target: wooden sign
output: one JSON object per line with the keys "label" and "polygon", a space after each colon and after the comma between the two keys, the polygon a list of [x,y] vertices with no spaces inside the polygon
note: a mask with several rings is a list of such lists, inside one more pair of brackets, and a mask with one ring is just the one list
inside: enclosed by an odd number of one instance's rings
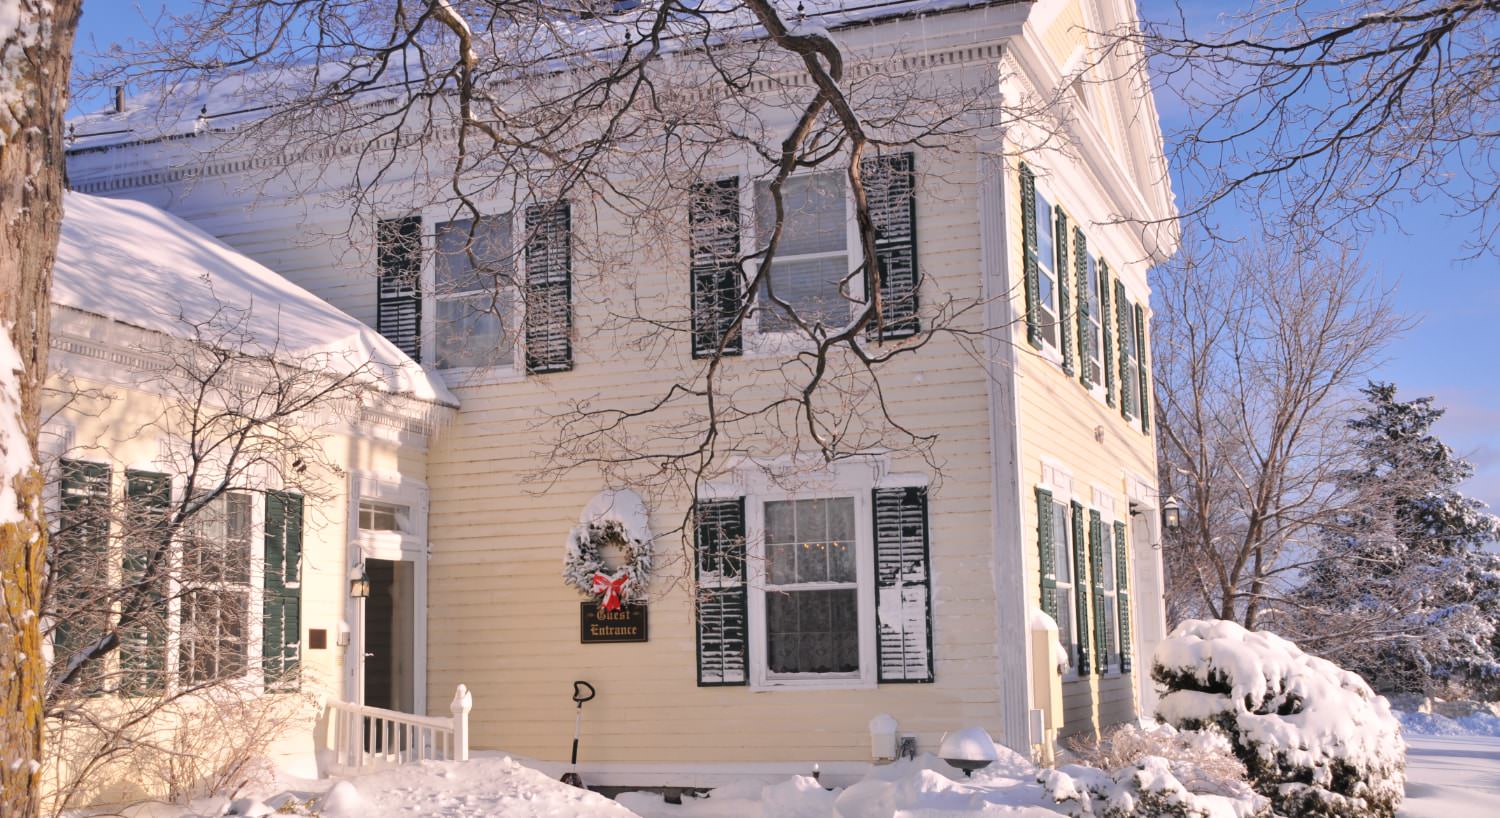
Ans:
{"label": "wooden sign", "polygon": [[580,640],[582,644],[600,643],[647,642],[647,607],[642,604],[626,604],[615,610],[605,610],[597,601],[585,601],[580,603]]}

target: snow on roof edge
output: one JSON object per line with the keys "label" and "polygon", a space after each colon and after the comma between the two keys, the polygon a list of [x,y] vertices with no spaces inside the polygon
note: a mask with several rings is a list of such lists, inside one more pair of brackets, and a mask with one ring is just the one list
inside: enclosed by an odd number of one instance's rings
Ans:
{"label": "snow on roof edge", "polygon": [[128,199],[112,199],[67,191],[64,197],[64,211],[53,277],[52,303],[179,339],[193,340],[192,325],[231,310],[248,340],[289,364],[304,363],[311,357],[334,372],[360,373],[362,381],[384,393],[454,409],[461,403],[440,378],[417,363],[372,328],[183,219],[151,205]]}

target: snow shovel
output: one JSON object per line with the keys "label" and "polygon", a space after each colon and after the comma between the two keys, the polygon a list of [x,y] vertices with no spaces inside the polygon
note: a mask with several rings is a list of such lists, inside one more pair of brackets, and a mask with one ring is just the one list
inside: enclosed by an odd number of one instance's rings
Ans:
{"label": "snow shovel", "polygon": [[591,684],[585,681],[575,681],[572,699],[577,704],[577,714],[575,718],[575,730],[573,738],[570,770],[561,776],[561,782],[579,788],[584,788],[581,778],[576,770],[581,725],[582,707],[585,702],[592,700],[595,696],[595,690]]}

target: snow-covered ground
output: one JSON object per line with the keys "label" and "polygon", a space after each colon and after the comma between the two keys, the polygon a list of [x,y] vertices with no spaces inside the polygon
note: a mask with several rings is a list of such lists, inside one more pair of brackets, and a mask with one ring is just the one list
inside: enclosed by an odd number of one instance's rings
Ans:
{"label": "snow-covered ground", "polygon": [[[338,783],[284,779],[269,791],[278,795],[229,803],[222,799],[200,800],[189,807],[157,805],[126,811],[133,818],[209,818],[226,814],[319,814],[327,818],[686,818],[1054,818],[1068,811],[1050,801],[1036,779],[1036,767],[998,747],[998,762],[968,778],[931,755],[876,768],[866,779],[844,789],[826,790],[810,777],[796,777],[771,785],[747,782],[721,787],[710,796],[672,805],[652,793],[626,793],[618,802],[561,784],[554,778],[501,753],[481,753],[468,763],[427,762],[390,769]],[[1500,815],[1500,718],[1479,716],[1456,719],[1417,713],[1400,713],[1408,743],[1406,799],[1400,811],[1401,818],[1492,818]]]}
{"label": "snow-covered ground", "polygon": [[1403,818],[1485,818],[1500,816],[1500,717],[1484,709],[1477,709],[1468,715],[1450,717],[1437,713],[1399,712],[1408,747],[1406,798],[1399,814]]}
{"label": "snow-covered ground", "polygon": [[1500,815],[1500,736],[1440,736],[1408,735],[1406,799],[1399,813],[1402,818],[1490,818]]}

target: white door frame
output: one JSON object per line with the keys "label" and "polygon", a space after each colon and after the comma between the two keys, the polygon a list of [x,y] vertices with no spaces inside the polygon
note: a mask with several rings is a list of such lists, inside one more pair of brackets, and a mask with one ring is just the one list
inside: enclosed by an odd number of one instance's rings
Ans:
{"label": "white door frame", "polygon": [[[347,527],[349,538],[345,588],[355,566],[368,559],[410,562],[413,566],[412,637],[412,676],[413,710],[418,714],[427,714],[427,619],[428,555],[427,540],[428,490],[425,483],[399,475],[355,471],[350,477]],[[346,701],[364,705],[365,599],[349,598],[346,613],[351,636],[345,654],[344,688]],[[361,498],[408,507],[409,513],[399,532],[362,531],[359,527],[358,510]]]}

